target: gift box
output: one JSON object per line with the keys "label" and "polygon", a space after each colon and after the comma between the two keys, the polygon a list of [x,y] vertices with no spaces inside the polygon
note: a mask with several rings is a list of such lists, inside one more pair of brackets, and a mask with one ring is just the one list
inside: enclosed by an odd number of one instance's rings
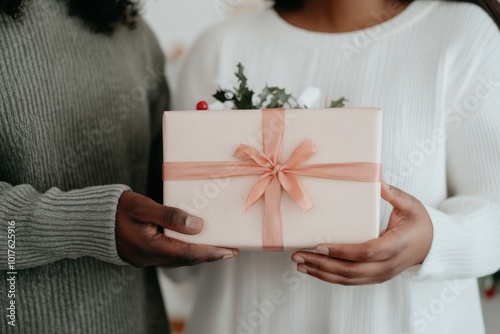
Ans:
{"label": "gift box", "polygon": [[163,155],[164,205],[177,207],[204,219],[204,228],[199,235],[188,235],[166,230],[168,236],[191,243],[238,248],[242,250],[271,250],[276,251],[314,248],[319,243],[361,243],[379,236],[382,110],[370,108],[353,108],[331,109],[288,109],[197,111],[170,111],[163,114]]}

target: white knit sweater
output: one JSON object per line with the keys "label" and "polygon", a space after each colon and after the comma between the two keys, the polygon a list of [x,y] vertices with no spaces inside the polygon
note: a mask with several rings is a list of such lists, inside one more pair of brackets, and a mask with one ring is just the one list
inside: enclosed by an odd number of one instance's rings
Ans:
{"label": "white knit sweater", "polygon": [[[270,9],[244,19],[227,21],[205,33],[198,41],[186,61],[175,103],[177,109],[193,109],[197,101],[210,99],[218,84],[233,81],[237,62],[245,65],[250,86],[258,92],[266,84],[285,87],[296,96],[307,86],[318,86],[328,98],[347,97],[349,107],[380,107],[384,109],[383,163],[385,180],[416,197],[426,205],[434,227],[432,247],[423,264],[406,270],[403,274],[383,284],[353,287],[330,284],[297,273],[288,253],[243,252],[237,259],[199,266],[197,270],[199,290],[194,311],[188,325],[187,333],[229,334],[268,333],[358,334],[445,333],[481,334],[484,330],[476,278],[500,269],[500,32],[488,15],[474,5],[434,1],[417,1],[393,19],[367,29],[338,34],[314,33],[291,26]],[[386,225],[392,208],[384,201],[381,212],[382,225]],[[374,18],[379,19],[385,13],[374,13]]]}

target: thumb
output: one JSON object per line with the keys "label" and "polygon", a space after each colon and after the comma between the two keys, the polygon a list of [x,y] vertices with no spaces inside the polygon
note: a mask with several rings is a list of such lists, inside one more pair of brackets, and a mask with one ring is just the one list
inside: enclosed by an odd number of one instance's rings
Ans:
{"label": "thumb", "polygon": [[381,195],[383,199],[393,206],[393,208],[403,210],[411,207],[411,205],[413,198],[412,196],[401,190],[382,181],[381,191]]}
{"label": "thumb", "polygon": [[185,234],[196,234],[200,233],[202,229],[204,224],[203,220],[199,217],[191,215],[184,211],[180,209],[166,206],[158,204],[158,209],[154,215],[154,223],[167,229]]}

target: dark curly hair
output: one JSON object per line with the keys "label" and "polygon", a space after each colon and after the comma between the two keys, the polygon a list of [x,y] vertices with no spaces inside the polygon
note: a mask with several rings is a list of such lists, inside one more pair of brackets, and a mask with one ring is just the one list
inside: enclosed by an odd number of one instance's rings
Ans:
{"label": "dark curly hair", "polygon": [[[479,6],[489,14],[495,22],[500,30],[500,2],[497,0],[453,0],[459,2],[466,2],[475,4]],[[292,11],[300,9],[304,5],[304,0],[274,0],[274,8],[279,11]],[[397,0],[400,2],[404,2],[409,3],[414,1],[412,0]]]}
{"label": "dark curly hair", "polygon": [[[135,27],[136,20],[139,14],[139,9],[137,0],[43,0],[46,1],[60,1],[65,2],[68,8],[68,14],[82,19],[88,27],[97,33],[111,34],[118,25],[124,25],[131,29]],[[0,15],[7,15],[16,21],[22,19],[23,13],[28,10],[30,0],[0,0]]]}

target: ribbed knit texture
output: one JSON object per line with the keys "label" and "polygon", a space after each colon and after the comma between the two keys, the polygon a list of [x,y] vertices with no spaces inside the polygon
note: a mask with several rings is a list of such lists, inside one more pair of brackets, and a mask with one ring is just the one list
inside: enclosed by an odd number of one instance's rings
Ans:
{"label": "ribbed knit texture", "polygon": [[[476,277],[492,273],[500,267],[500,32],[488,15],[474,5],[434,1],[416,1],[394,19],[367,29],[349,33],[329,34],[308,32],[289,25],[270,9],[244,19],[225,22],[204,34],[194,47],[182,72],[176,109],[193,109],[197,101],[209,98],[218,86],[235,81],[234,74],[238,61],[245,65],[250,87],[258,93],[266,84],[284,87],[296,96],[308,86],[318,86],[330,100],[345,96],[350,107],[380,107],[384,109],[383,163],[385,180],[411,194],[426,204],[434,226],[432,247],[424,263],[383,284],[355,287],[338,286],[297,274],[289,254],[242,253],[237,259],[199,267],[199,294],[187,333],[272,333],[355,334],[448,333],[479,334],[484,332]],[[392,208],[384,202],[381,213],[382,224],[386,225]],[[374,13],[375,19],[386,14]]]}
{"label": "ribbed knit texture", "polygon": [[[161,133],[161,112],[167,108],[168,94],[163,74],[164,61],[162,52],[153,34],[144,22],[140,21],[134,31],[121,26],[112,36],[93,33],[80,19],[69,16],[63,1],[49,0],[33,0],[28,3],[23,21],[15,22],[0,14],[0,229],[1,310],[0,333],[147,333],[146,316],[153,322],[155,314],[164,327],[158,333],[167,333],[165,314],[148,313],[146,295],[152,286],[159,296],[158,285],[147,286],[143,271],[125,264],[117,254],[115,238],[115,220],[117,204],[122,192],[131,189],[145,194],[148,175],[149,153],[152,137]],[[6,309],[7,229],[8,221],[15,221],[17,280],[16,284],[17,328],[7,326]]]}

